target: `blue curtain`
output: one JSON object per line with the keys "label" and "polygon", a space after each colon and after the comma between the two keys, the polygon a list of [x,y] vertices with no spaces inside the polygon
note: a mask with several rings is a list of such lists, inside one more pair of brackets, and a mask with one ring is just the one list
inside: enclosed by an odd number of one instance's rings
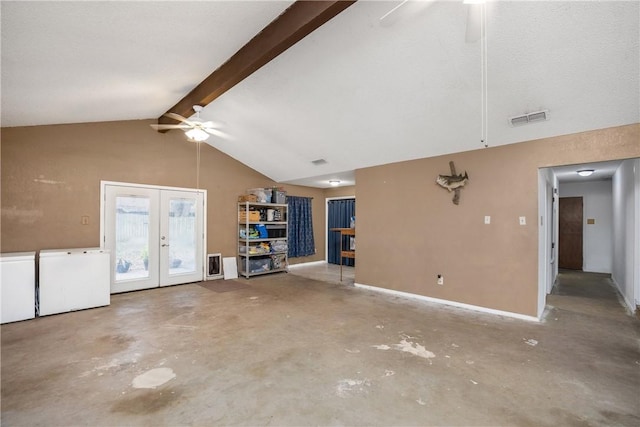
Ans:
{"label": "blue curtain", "polygon": [[313,233],[312,216],[312,198],[291,196],[287,196],[288,210],[288,229],[289,233],[288,240],[288,257],[299,257],[313,255],[315,254],[315,245]]}
{"label": "blue curtain", "polygon": [[[350,218],[355,215],[355,199],[342,199],[338,200],[330,200],[328,203],[328,226],[329,230],[333,228],[350,228]],[[328,262],[334,264],[340,264],[340,248],[349,249],[349,236],[344,236],[342,241],[339,245],[340,233],[333,231],[328,231],[328,237],[327,241],[328,247]],[[343,265],[354,266],[355,259],[345,258],[341,261]]]}

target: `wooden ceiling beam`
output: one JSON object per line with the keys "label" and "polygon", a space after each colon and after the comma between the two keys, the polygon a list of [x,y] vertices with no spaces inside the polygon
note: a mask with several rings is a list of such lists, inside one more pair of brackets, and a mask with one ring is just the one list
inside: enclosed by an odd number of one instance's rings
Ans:
{"label": "wooden ceiling beam", "polygon": [[[188,117],[193,114],[192,105],[207,105],[322,25],[353,4],[357,0],[318,1],[300,0],[294,3],[239,50],[226,62],[218,68],[181,100],[167,111]],[[159,124],[172,124],[177,122],[163,115],[157,119]]]}

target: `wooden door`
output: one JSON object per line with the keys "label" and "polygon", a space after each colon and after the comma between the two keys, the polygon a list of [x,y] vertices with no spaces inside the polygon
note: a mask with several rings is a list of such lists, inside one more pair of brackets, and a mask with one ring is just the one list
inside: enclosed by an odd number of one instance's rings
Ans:
{"label": "wooden door", "polygon": [[559,268],[578,270],[582,270],[583,262],[583,201],[582,197],[566,197],[559,199]]}

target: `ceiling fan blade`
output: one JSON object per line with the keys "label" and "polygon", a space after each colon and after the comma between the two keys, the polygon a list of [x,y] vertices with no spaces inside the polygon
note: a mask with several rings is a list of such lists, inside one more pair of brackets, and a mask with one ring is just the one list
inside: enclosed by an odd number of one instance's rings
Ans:
{"label": "ceiling fan blade", "polygon": [[482,4],[468,4],[467,17],[465,40],[466,43],[474,43],[478,41],[482,36]]}
{"label": "ceiling fan blade", "polygon": [[192,127],[195,126],[194,122],[193,122],[186,118],[180,115],[175,113],[169,112],[170,113],[165,113],[164,116],[171,118],[175,120],[180,121]]}
{"label": "ceiling fan blade", "polygon": [[161,130],[182,129],[188,129],[192,127],[185,124],[150,124],[151,127],[156,130]]}
{"label": "ceiling fan blade", "polygon": [[230,135],[224,132],[217,129],[209,128],[204,128],[203,130],[210,134],[226,139],[230,140],[234,139]]}
{"label": "ceiling fan blade", "polygon": [[205,128],[222,128],[224,124],[217,122],[212,121],[209,121],[201,123],[201,126]]}

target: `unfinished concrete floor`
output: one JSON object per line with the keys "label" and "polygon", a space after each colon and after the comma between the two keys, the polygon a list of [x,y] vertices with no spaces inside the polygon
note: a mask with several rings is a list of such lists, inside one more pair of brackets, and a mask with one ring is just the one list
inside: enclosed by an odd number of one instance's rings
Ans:
{"label": "unfinished concrete floor", "polygon": [[208,288],[194,284],[115,295],[109,307],[51,316],[2,326],[2,426],[239,425],[264,426],[297,425],[466,425],[517,426],[640,425],[640,321],[626,313],[618,302],[608,276],[562,273],[558,292],[549,296],[549,307],[544,322],[535,323],[401,299],[348,286],[327,283],[285,273],[243,280],[208,282]]}

